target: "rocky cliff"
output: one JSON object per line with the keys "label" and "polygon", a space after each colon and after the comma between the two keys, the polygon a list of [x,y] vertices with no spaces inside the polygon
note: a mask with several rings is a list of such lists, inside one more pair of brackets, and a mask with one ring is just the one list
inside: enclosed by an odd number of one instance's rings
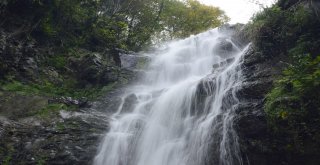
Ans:
{"label": "rocky cliff", "polygon": [[[67,48],[56,43],[44,44],[31,37],[24,37],[25,32],[15,35],[14,32],[20,30],[14,27],[0,26],[0,141],[0,164],[89,164],[94,156],[102,136],[108,128],[106,113],[103,108],[116,104],[121,88],[135,77],[133,71],[120,67],[120,56],[127,57],[126,52],[119,50],[94,51],[79,47]],[[102,101],[104,105],[97,104]],[[18,19],[17,24],[21,23]]]}
{"label": "rocky cliff", "polygon": [[[319,85],[317,85],[318,78],[314,74],[319,68],[319,62],[316,60],[319,55],[318,36],[320,23],[318,17],[319,3],[312,1],[295,1],[281,0],[272,7],[257,15],[245,28],[240,34],[247,37],[252,43],[249,48],[244,57],[242,67],[245,80],[237,94],[241,102],[240,106],[237,109],[238,116],[235,121],[235,127],[239,136],[240,147],[242,151],[242,158],[245,164],[257,164],[261,165],[274,164],[309,164],[307,165],[319,164],[319,142],[316,137],[318,137],[317,129],[319,128],[318,116],[319,108],[316,106],[319,101],[317,97],[313,97],[313,94],[319,93]],[[313,74],[308,81],[308,86],[304,80],[309,74]],[[302,75],[300,79],[298,75]]]}

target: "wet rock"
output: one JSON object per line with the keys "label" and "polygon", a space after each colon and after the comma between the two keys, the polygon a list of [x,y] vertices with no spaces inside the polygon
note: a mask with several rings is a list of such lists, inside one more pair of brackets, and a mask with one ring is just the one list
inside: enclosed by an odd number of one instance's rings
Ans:
{"label": "wet rock", "polygon": [[228,33],[231,37],[230,39],[237,47],[242,48],[247,45],[250,41],[247,32],[246,25],[238,23],[237,24],[229,25],[231,24],[226,24],[220,27],[219,30],[225,33]]}
{"label": "wet rock", "polygon": [[48,100],[49,105],[50,104],[59,103],[65,104],[69,106],[74,105],[78,106],[79,108],[88,107],[89,105],[88,99],[84,97],[79,99],[74,99],[71,97],[56,97],[58,98],[53,98]]}
{"label": "wet rock", "polygon": [[231,54],[234,49],[233,45],[231,41],[227,41],[229,40],[226,38],[220,38],[219,41],[220,42],[216,45],[214,50],[216,50],[213,52],[219,55],[223,58],[227,58],[227,56]]}
{"label": "wet rock", "polygon": [[215,85],[216,81],[215,77],[211,75],[201,80],[197,87],[195,95],[195,97],[193,100],[192,105],[191,114],[199,116],[203,114],[203,112],[207,111],[210,107],[206,107],[207,109],[206,108],[205,110],[205,105],[208,100],[212,100],[213,95],[216,89],[215,90]]}
{"label": "wet rock", "polygon": [[272,164],[278,164],[275,160],[279,160],[276,154],[272,153],[270,139],[267,126],[267,120],[264,111],[264,104],[266,95],[272,87],[275,76],[280,74],[283,66],[281,63],[282,59],[276,58],[270,59],[266,58],[260,53],[255,51],[254,45],[251,45],[246,53],[241,67],[243,71],[244,81],[236,93],[236,95],[240,101],[240,104],[236,107],[235,111],[237,115],[234,124],[237,133],[239,137],[240,148],[243,156],[244,164],[259,164],[263,165]]}
{"label": "wet rock", "polygon": [[98,147],[99,142],[108,128],[107,118],[94,113],[93,113],[88,109],[84,109],[80,111],[83,112],[76,115],[72,115],[68,118],[64,119],[59,118],[59,116],[53,116],[54,118],[50,120],[43,120],[41,126],[34,125],[31,123],[21,123],[17,120],[11,120],[8,124],[3,124],[5,121],[0,118],[0,127],[3,132],[0,141],[0,160],[3,160],[7,157],[11,157],[11,164],[37,164],[41,162],[45,164],[75,164],[80,165],[87,164],[91,164]]}
{"label": "wet rock", "polygon": [[226,39],[221,39],[219,44],[218,45],[218,49],[220,49],[222,51],[227,51],[225,52],[229,51],[232,51],[233,50],[233,46],[231,42]]}
{"label": "wet rock", "polygon": [[134,109],[132,109],[138,101],[138,99],[136,95],[135,94],[131,94],[127,96],[124,100],[124,102],[121,112],[130,112]]}
{"label": "wet rock", "polygon": [[265,94],[270,91],[270,90],[272,86],[272,80],[264,79],[260,79],[260,80],[248,82],[244,82],[242,85],[242,88],[238,90],[237,95],[237,97],[241,100],[256,100],[254,99],[260,100],[265,98]]}
{"label": "wet rock", "polygon": [[98,53],[88,53],[88,54],[79,59],[73,58],[70,59],[70,66],[75,70],[76,74],[81,86],[87,86],[88,84],[95,85],[104,85],[117,81],[119,78],[119,68],[116,67],[108,64],[107,60],[106,60]]}
{"label": "wet rock", "polygon": [[260,111],[262,104],[260,103],[241,103],[237,108],[237,115],[236,120],[235,122],[237,127],[236,128],[237,132],[239,132],[241,137],[246,140],[251,138],[264,137],[266,132],[267,132],[267,124],[266,120],[265,115],[264,113]]}
{"label": "wet rock", "polygon": [[131,70],[141,69],[146,66],[144,65],[150,60],[149,57],[135,54],[121,54],[120,56],[122,63],[122,68],[128,69]]}
{"label": "wet rock", "polygon": [[214,76],[209,76],[201,80],[197,87],[196,94],[198,96],[206,97],[212,95],[215,91],[215,82],[216,84],[215,80],[216,80]]}
{"label": "wet rock", "polygon": [[221,32],[234,34],[239,33],[244,26],[244,24],[238,23],[236,24],[225,24],[219,27],[218,30]]}
{"label": "wet rock", "polygon": [[30,57],[28,57],[24,58],[24,59],[20,61],[20,69],[23,76],[30,80],[34,80],[38,78],[39,74],[39,68],[37,63],[34,58]]}
{"label": "wet rock", "polygon": [[213,69],[217,69],[221,67],[221,68],[225,67],[233,62],[235,59],[234,57],[230,58],[229,58],[224,61],[223,61],[219,63],[213,64]]}
{"label": "wet rock", "polygon": [[24,40],[22,41],[18,38],[10,37],[11,33],[7,32],[0,28],[0,71],[2,73],[0,77],[5,78],[9,72],[11,76],[13,75],[22,80],[29,80],[34,81],[38,79],[39,71],[39,61],[41,54],[35,46],[35,41],[31,39]]}
{"label": "wet rock", "polygon": [[215,69],[216,69],[220,67],[220,65],[221,64],[217,63],[212,66],[214,70]]}
{"label": "wet rock", "polygon": [[61,76],[57,70],[52,67],[45,67],[47,68],[42,68],[43,75],[44,73],[48,78],[51,81],[49,82],[53,82],[55,84],[62,84],[63,82],[63,80]]}

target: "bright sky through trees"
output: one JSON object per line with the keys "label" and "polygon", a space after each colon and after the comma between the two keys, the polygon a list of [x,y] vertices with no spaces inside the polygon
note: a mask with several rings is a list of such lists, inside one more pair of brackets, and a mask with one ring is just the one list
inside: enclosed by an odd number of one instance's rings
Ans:
{"label": "bright sky through trees", "polygon": [[275,0],[198,0],[202,3],[209,5],[213,5],[219,7],[226,12],[227,16],[231,17],[230,23],[247,23],[253,14],[258,11],[261,10],[261,5],[265,6],[269,6],[275,2]]}

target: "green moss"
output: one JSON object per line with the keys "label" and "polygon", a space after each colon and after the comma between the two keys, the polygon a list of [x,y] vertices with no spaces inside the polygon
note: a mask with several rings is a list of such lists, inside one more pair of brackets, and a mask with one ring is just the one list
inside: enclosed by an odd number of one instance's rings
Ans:
{"label": "green moss", "polygon": [[40,27],[42,31],[46,36],[51,37],[55,37],[53,36],[57,35],[57,29],[55,29],[55,28],[52,24],[52,20],[51,16],[47,16],[46,18],[41,21],[41,23]]}
{"label": "green moss", "polygon": [[103,93],[111,91],[113,88],[114,90],[114,88],[117,84],[119,82],[115,82],[110,84],[106,86],[105,86],[101,89],[101,93],[102,91]]}
{"label": "green moss", "polygon": [[318,153],[320,146],[320,140],[315,138],[320,136],[318,130],[320,127],[320,102],[319,98],[320,94],[320,50],[319,46],[320,42],[320,22],[312,11],[301,4],[290,8],[289,1],[285,8],[277,4],[256,15],[248,27],[248,31],[255,46],[256,51],[261,53],[263,59],[267,60],[271,58],[276,58],[285,61],[286,65],[281,75],[277,77],[272,89],[266,96],[266,101],[264,106],[268,121],[268,125],[273,137],[272,142],[275,146],[276,150],[286,153],[286,156],[293,155],[301,155]]}
{"label": "green moss", "polygon": [[5,157],[3,161],[3,165],[9,165],[12,159],[11,155],[9,155]]}
{"label": "green moss", "polygon": [[0,162],[1,164],[6,165],[10,165],[11,163],[14,150],[14,148],[10,145],[8,143],[7,147],[9,147],[5,149],[1,147],[0,153],[4,154],[3,160],[1,161]]}
{"label": "green moss", "polygon": [[59,70],[65,69],[63,68],[65,67],[67,63],[66,56],[62,55],[57,55],[53,57],[48,60],[49,65],[53,66],[54,67]]}
{"label": "green moss", "polygon": [[11,82],[2,82],[1,85],[1,89],[5,91],[15,92],[22,95],[34,95],[51,96],[49,97],[56,96],[69,96],[75,98],[79,98],[86,97],[90,99],[94,99],[111,90],[116,86],[118,82],[112,83],[102,87],[94,87],[81,89],[77,88],[73,85],[74,82],[70,82],[71,84],[66,84],[65,83],[63,87],[57,86],[47,81],[45,81],[41,84],[30,84],[24,83],[17,81],[13,81]]}
{"label": "green moss", "polygon": [[[320,140],[313,137],[320,137],[318,130],[320,127],[320,102],[319,98],[320,92],[320,55],[315,58],[311,58],[310,55],[299,56],[299,63],[295,63],[284,71],[282,77],[278,79],[270,93],[267,96],[267,100],[265,106],[269,126],[273,132],[275,137],[293,137],[291,138],[287,138],[278,145],[278,148],[283,149],[289,152],[293,152],[303,154],[308,151],[308,154],[319,152],[318,148],[320,147]],[[314,147],[307,146],[311,141],[314,145]]]}
{"label": "green moss", "polygon": [[36,115],[42,118],[47,118],[51,116],[52,114],[56,114],[57,113],[61,110],[64,109],[68,109],[66,105],[64,104],[49,104],[44,108],[35,112],[33,112],[35,116]]}
{"label": "green moss", "polygon": [[60,122],[59,121],[56,125],[56,129],[59,131],[64,131],[66,128],[64,123]]}
{"label": "green moss", "polygon": [[139,59],[137,65],[138,70],[139,69],[143,69],[146,65],[147,63],[147,59]]}
{"label": "green moss", "polygon": [[40,89],[39,89],[35,86],[33,86],[27,85],[17,81],[12,81],[14,82],[8,82],[1,84],[1,86],[2,90],[14,92],[18,92],[18,93],[23,95],[34,94],[38,94],[40,93]]}
{"label": "green moss", "polygon": [[47,158],[45,157],[41,157],[37,160],[37,164],[35,165],[46,165],[47,163],[46,164]]}
{"label": "green moss", "polygon": [[81,129],[81,127],[80,123],[76,121],[71,121],[73,122],[67,122],[66,125],[68,128],[75,129]]}
{"label": "green moss", "polygon": [[109,84],[105,86],[99,87],[101,86],[96,87],[81,89],[75,89],[72,94],[73,97],[78,98],[85,97],[91,100],[93,100],[109,92],[117,86],[119,82],[115,82],[110,84]]}

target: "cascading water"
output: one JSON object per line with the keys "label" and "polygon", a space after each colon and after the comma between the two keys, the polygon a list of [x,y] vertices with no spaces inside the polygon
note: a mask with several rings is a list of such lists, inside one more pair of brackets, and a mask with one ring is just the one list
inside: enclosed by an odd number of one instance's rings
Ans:
{"label": "cascading water", "polygon": [[[194,165],[217,164],[225,165],[236,164],[242,164],[236,134],[233,129],[234,110],[239,101],[235,95],[236,88],[241,86],[242,79],[240,65],[244,51],[231,42],[231,34],[214,29],[207,32],[182,40],[169,43],[165,49],[159,50],[153,54],[149,54],[151,61],[142,80],[136,85],[132,86],[128,89],[118,110],[111,116],[110,129],[106,135],[94,160],[94,165]],[[127,97],[133,97],[137,100],[130,106],[124,106]]]}

